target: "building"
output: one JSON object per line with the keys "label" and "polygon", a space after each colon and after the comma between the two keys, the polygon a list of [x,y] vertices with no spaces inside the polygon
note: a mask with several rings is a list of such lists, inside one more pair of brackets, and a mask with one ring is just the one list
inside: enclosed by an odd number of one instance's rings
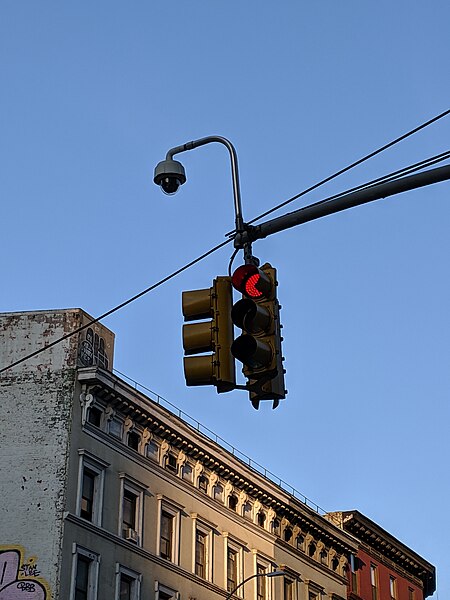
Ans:
{"label": "building", "polygon": [[348,572],[349,600],[421,600],[433,594],[436,588],[436,578],[434,566],[429,563],[375,523],[358,511],[335,512],[330,514],[333,523],[338,524],[343,530],[352,534],[359,541],[359,549],[357,555],[351,557]]}
{"label": "building", "polygon": [[[262,600],[341,600],[347,596],[349,560],[359,552],[360,542],[339,517],[321,515],[302,498],[276,484],[257,467],[213,439],[163,405],[160,399],[140,391],[113,372],[114,334],[101,324],[89,325],[91,318],[80,309],[0,314],[0,365],[6,366],[62,337],[62,342],[5,372],[0,380],[0,415],[2,450],[0,454],[0,490],[3,501],[0,505],[0,600],[21,600],[224,600],[233,589],[237,598]],[[285,576],[269,578],[265,575],[281,568]]]}

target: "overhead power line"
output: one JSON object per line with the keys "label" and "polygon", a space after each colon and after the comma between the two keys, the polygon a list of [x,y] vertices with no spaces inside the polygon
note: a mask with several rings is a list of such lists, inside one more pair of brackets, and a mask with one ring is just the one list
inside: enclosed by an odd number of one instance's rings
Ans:
{"label": "overhead power line", "polygon": [[409,137],[450,114],[450,109],[448,109],[404,134],[354,162],[336,172],[308,188],[259,215],[248,222],[249,225],[258,220],[263,218],[316,189],[366,161]]}
{"label": "overhead power line", "polygon": [[[232,238],[222,242],[157,282],[99,316],[73,331],[6,366],[0,369],[0,374],[38,355],[86,329],[90,326],[102,320],[155,289],[231,242]],[[396,144],[442,118],[450,113],[450,108],[392,141],[324,179],[289,199],[256,217],[247,224],[250,224],[270,214],[312,191]],[[361,190],[381,181],[399,177],[401,173],[412,172],[432,163],[427,161],[438,162],[445,159],[440,157],[447,153],[443,154],[410,166],[358,187],[320,201],[316,204],[325,203],[350,191]],[[234,251],[230,264],[230,268],[236,254]]]}
{"label": "overhead power line", "polygon": [[79,333],[94,324],[109,316],[165,283],[218,250],[228,244],[232,240],[225,240],[195,259],[186,264],[162,279],[155,283],[118,305],[73,331],[57,339],[50,343],[43,346],[37,350],[0,369],[0,374],[34,357],[67,339]]}

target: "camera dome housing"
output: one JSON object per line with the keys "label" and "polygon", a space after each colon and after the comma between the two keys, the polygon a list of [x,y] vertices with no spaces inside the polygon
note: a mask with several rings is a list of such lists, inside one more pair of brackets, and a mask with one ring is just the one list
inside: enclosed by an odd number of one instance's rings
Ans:
{"label": "camera dome housing", "polygon": [[159,162],[156,167],[154,173],[154,183],[160,186],[163,192],[168,195],[175,194],[180,186],[185,183],[186,179],[185,169],[181,163],[177,161],[166,159],[166,160]]}

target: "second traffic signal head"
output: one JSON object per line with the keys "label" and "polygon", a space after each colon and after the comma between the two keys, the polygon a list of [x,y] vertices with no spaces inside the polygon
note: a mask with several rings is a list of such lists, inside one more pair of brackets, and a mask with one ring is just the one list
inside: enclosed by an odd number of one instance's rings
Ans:
{"label": "second traffic signal head", "polygon": [[243,363],[243,373],[247,377],[252,403],[257,406],[260,400],[272,399],[276,401],[285,397],[284,380],[284,370],[282,365],[281,346],[281,328],[279,316],[279,305],[276,292],[276,270],[266,263],[261,269],[253,265],[243,265],[236,270],[232,277],[232,285],[245,296],[233,306],[231,313],[232,323],[242,330],[242,334],[232,342],[231,351],[232,355]]}

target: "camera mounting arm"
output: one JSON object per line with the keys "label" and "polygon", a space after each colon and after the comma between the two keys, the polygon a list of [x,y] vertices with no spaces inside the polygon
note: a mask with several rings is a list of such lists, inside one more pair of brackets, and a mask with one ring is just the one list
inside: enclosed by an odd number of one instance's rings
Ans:
{"label": "camera mounting arm", "polygon": [[247,239],[245,243],[241,243],[242,238],[247,229],[243,219],[240,189],[237,154],[232,143],[226,138],[219,136],[208,136],[197,140],[191,141],[179,146],[172,148],[167,152],[165,161],[160,162],[155,169],[155,176],[154,181],[163,188],[166,193],[175,193],[180,185],[184,183],[186,179],[183,166],[177,161],[173,159],[174,155],[197,148],[204,145],[215,142],[223,144],[228,149],[231,162],[232,180],[234,200],[235,216],[235,225],[236,229],[234,243],[236,249],[244,249],[244,253],[246,260],[251,258],[251,242]]}

